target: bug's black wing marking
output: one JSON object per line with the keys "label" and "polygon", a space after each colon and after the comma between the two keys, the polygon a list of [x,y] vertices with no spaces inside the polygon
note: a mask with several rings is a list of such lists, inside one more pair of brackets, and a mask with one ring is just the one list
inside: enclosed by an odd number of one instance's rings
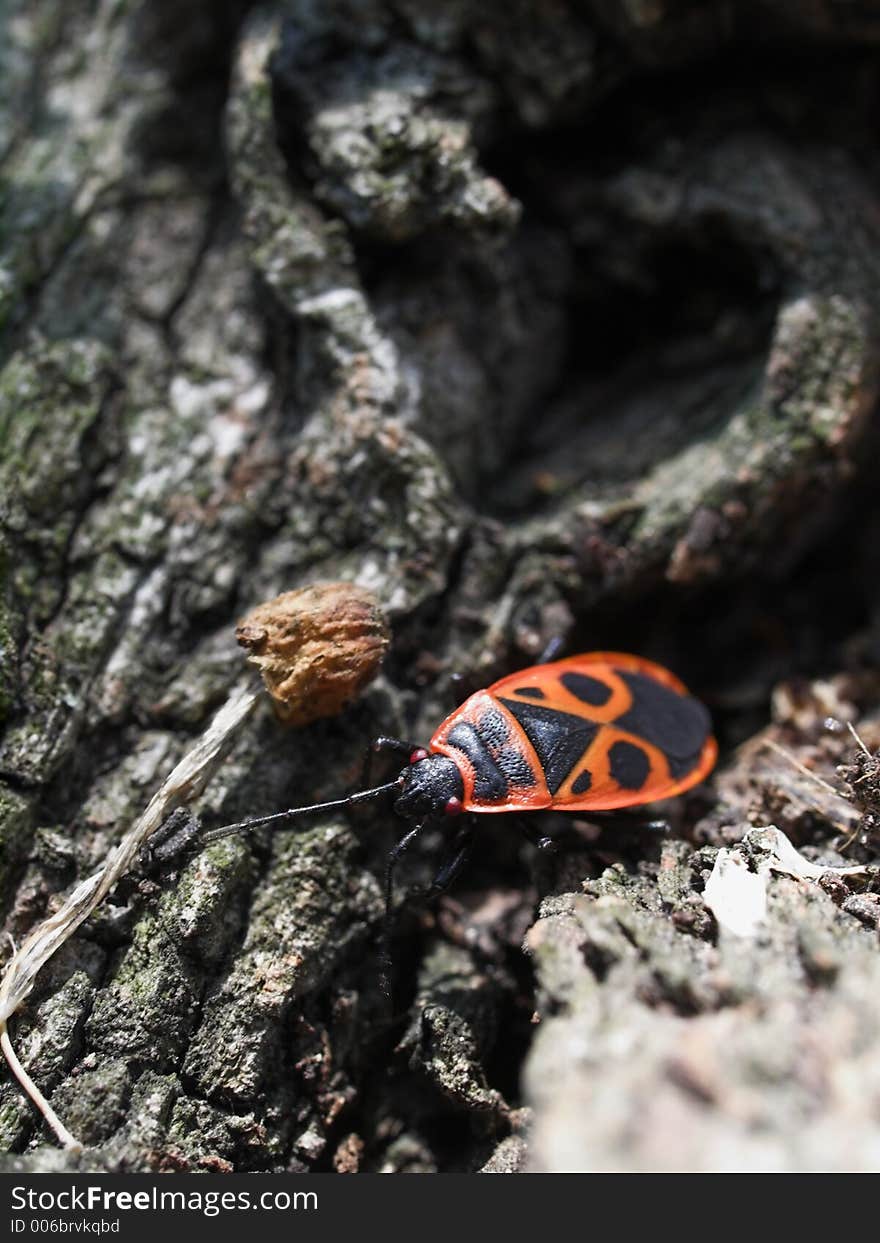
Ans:
{"label": "bug's black wing marking", "polygon": [[600,725],[575,715],[507,699],[501,699],[502,704],[511,712],[522,727],[533,747],[543,768],[548,790],[552,795],[557,792],[598,732]]}
{"label": "bug's black wing marking", "polygon": [[566,672],[560,676],[559,681],[565,689],[583,702],[591,706],[602,706],[611,698],[613,690],[607,683],[599,679],[577,672]]}
{"label": "bug's black wing marking", "polygon": [[632,703],[629,709],[613,722],[616,727],[641,738],[659,749],[666,757],[672,777],[678,781],[698,766],[704,745],[711,732],[711,724],[708,712],[700,702],[688,696],[684,696],[643,674],[617,669],[615,671],[627,685],[632,695]]}
{"label": "bug's black wing marking", "polygon": [[642,788],[650,771],[650,760],[643,748],[624,740],[619,740],[612,745],[609,751],[610,772],[613,779],[624,789],[636,791]]}
{"label": "bug's black wing marking", "polygon": [[585,767],[577,776],[573,782],[571,788],[571,792],[576,795],[580,795],[589,791],[592,786],[592,772]]}

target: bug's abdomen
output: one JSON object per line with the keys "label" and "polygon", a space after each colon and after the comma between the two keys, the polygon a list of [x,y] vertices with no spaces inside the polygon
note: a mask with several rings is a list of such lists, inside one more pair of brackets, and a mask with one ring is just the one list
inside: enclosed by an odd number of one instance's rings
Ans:
{"label": "bug's abdomen", "polygon": [[452,758],[463,774],[465,809],[477,811],[535,810],[551,806],[569,810],[611,810],[673,796],[696,784],[712,769],[717,753],[707,711],[671,672],[642,658],[619,653],[593,653],[527,669],[475,694],[443,723],[431,740],[431,749]]}

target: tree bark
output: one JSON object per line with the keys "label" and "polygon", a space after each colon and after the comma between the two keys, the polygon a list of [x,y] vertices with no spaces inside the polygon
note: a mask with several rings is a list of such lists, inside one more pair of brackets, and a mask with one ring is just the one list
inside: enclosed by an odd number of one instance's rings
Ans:
{"label": "tree bark", "polygon": [[[867,7],[787,0],[635,6],[612,0],[472,4],[393,0],[250,3],[22,1],[7,6],[0,46],[0,493],[3,509],[0,616],[0,876],[8,931],[18,941],[78,879],[94,871],[243,675],[234,623],[258,602],[305,583],[349,578],[377,594],[394,634],[382,676],[344,716],[285,731],[267,710],[250,721],[195,809],[208,825],[335,797],[356,786],[365,743],[379,732],[427,740],[449,708],[448,675],[460,671],[476,687],[535,659],[551,637],[576,650],[628,648],[665,661],[710,703],[725,751],[719,780],[672,808],[674,836],[548,819],[566,848],[536,861],[501,817],[487,817],[475,863],[448,900],[402,912],[395,949],[398,1012],[390,1022],[377,984],[382,862],[402,827],[385,808],[316,818],[306,829],[226,841],[126,880],[47,966],[12,1031],[24,1063],[87,1152],[58,1154],[14,1084],[0,1084],[0,1146],[30,1168],[204,1170],[875,1169],[880,1162],[880,964],[873,778],[834,773],[859,747],[824,718],[855,722],[869,749],[880,745],[875,470],[880,242],[874,63],[880,23]],[[764,915],[750,935],[733,932],[703,891],[728,863],[762,887]],[[864,864],[860,873],[793,874],[750,828],[773,824],[822,868]],[[776,751],[735,747],[760,731],[841,792],[834,797]],[[409,884],[429,879],[440,834],[405,866]]]}

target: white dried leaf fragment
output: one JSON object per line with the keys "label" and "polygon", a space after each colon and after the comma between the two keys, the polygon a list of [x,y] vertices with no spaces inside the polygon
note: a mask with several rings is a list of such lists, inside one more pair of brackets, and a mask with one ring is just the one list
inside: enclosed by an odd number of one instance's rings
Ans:
{"label": "white dried leaf fragment", "polygon": [[713,870],[705,887],[703,898],[722,930],[740,937],[754,937],[767,916],[767,876],[750,871],[744,856],[736,850],[720,849],[716,858]]}
{"label": "white dried leaf fragment", "polygon": [[817,880],[828,871],[840,876],[864,874],[866,870],[863,864],[846,867],[833,867],[813,863],[800,854],[785,834],[774,826],[752,829],[744,838],[751,848],[758,848],[765,852],[767,857],[759,863],[759,869],[769,868],[776,872],[793,876],[800,879]]}
{"label": "white dried leaf fragment", "polygon": [[799,880],[814,882],[829,871],[840,876],[864,874],[865,866],[835,867],[817,865],[801,855],[783,832],[774,826],[751,829],[745,836],[744,844],[748,846],[756,870],[751,870],[744,854],[739,850],[723,849],[719,851],[703,895],[705,904],[712,912],[723,931],[742,937],[752,937],[756,935],[767,914],[767,888],[771,874],[787,875]]}

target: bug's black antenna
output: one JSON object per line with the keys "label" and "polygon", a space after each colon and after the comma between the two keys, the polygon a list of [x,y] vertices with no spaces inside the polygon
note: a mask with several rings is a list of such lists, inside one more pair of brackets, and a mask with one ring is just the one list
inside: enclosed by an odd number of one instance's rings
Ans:
{"label": "bug's black antenna", "polygon": [[360,791],[338,800],[300,807],[219,827],[202,835],[201,842],[205,844],[239,833],[245,833],[261,826],[311,813],[337,810],[341,810],[360,803],[370,801],[400,788],[402,781],[402,777],[396,780],[368,790]]}
{"label": "bug's black antenna", "polygon": [[406,833],[390,852],[387,860],[385,874],[385,909],[380,944],[380,987],[384,996],[390,1001],[392,997],[391,986],[392,960],[391,955],[391,941],[394,923],[393,906],[393,877],[395,865],[403,854],[430,823],[431,817],[427,817]]}

